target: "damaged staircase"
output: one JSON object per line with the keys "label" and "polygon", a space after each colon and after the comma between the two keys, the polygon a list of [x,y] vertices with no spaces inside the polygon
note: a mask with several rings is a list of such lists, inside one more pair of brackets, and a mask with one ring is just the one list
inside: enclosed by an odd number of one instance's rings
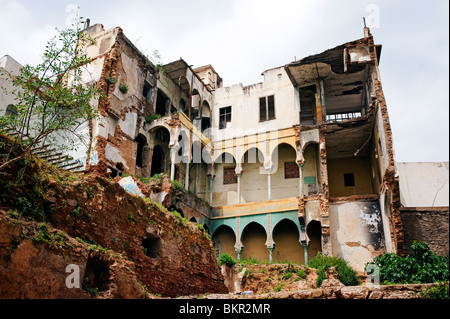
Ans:
{"label": "damaged staircase", "polygon": [[[70,156],[65,154],[63,150],[53,147],[49,144],[45,144],[38,146],[31,148],[31,154],[37,156],[43,160],[47,161],[50,164],[64,170],[72,172],[80,172],[84,166],[84,164]],[[6,134],[12,138],[17,138],[20,133],[13,129],[7,129]],[[22,141],[25,142],[30,138],[27,136],[23,136]]]}

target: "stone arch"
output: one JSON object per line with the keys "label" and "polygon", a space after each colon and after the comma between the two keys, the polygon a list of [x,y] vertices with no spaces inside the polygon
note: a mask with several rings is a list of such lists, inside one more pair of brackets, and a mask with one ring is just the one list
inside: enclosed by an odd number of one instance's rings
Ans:
{"label": "stone arch", "polygon": [[320,149],[320,144],[313,141],[311,141],[306,144],[303,150],[303,155],[304,159],[303,166],[303,177],[304,181],[303,194],[306,195],[314,195],[320,193],[321,178]]}
{"label": "stone arch", "polygon": [[233,229],[229,225],[222,224],[213,231],[212,237],[212,241],[216,251],[217,257],[224,253],[228,253],[236,259],[237,258],[237,254],[235,250],[234,246],[236,242],[236,235]]}
{"label": "stone arch", "polygon": [[202,103],[202,97],[199,90],[198,89],[193,87],[191,94],[191,120],[197,119],[200,115]]}
{"label": "stone arch", "polygon": [[247,164],[250,163],[256,164],[257,163],[264,165],[266,159],[264,146],[259,143],[258,144],[250,146],[245,146],[242,148],[238,150],[239,149],[235,149],[236,157],[239,161],[238,163],[244,164],[246,158],[247,160]]}
{"label": "stone arch", "polygon": [[142,134],[138,134],[138,135],[135,140],[137,144],[136,159],[136,166],[140,168],[142,168],[146,165],[148,158],[147,145],[148,145],[146,137]]}
{"label": "stone arch", "polygon": [[[209,104],[205,99],[202,103],[201,114],[201,131],[204,132],[211,128],[212,119],[212,115],[211,108]],[[209,137],[209,134],[206,135]]]}
{"label": "stone arch", "polygon": [[292,262],[304,263],[304,251],[301,245],[300,240],[300,231],[297,226],[295,222],[288,218],[284,218],[277,223],[273,230],[273,240],[275,244],[275,248],[273,252],[273,261],[284,261],[288,260]]}
{"label": "stone arch", "polygon": [[214,162],[214,164],[218,164],[223,163],[229,164],[236,163],[236,159],[234,155],[232,153],[225,151],[223,151],[213,156]]}
{"label": "stone arch", "polygon": [[241,258],[246,259],[251,257],[260,261],[269,262],[269,252],[266,246],[267,234],[265,228],[260,223],[256,222],[249,222],[243,229],[241,237],[241,242],[243,247],[242,251]]}
{"label": "stone arch", "polygon": [[281,142],[276,145],[271,152],[271,156],[270,157],[272,165],[272,170],[276,168],[280,162],[280,158],[279,154],[280,152],[280,148],[283,148],[288,150],[289,153],[291,149],[294,159],[298,158],[297,157],[297,152],[296,147],[289,143],[283,142]]}
{"label": "stone arch", "polygon": [[156,145],[153,149],[152,159],[151,164],[151,176],[155,175],[156,174],[160,174],[164,172],[165,171],[166,161],[166,156],[164,152],[164,151],[160,145]]}
{"label": "stone arch", "polygon": [[316,256],[317,253],[322,251],[322,242],[321,238],[322,234],[322,229],[321,224],[319,221],[313,220],[308,223],[308,224],[306,228],[306,232],[308,237],[309,242],[308,253],[308,258],[312,258]]}

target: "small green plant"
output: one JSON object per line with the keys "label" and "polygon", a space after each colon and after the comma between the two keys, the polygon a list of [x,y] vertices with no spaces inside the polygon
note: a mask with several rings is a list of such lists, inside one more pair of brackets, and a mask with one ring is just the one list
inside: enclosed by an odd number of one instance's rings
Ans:
{"label": "small green plant", "polygon": [[145,117],[145,119],[146,123],[151,124],[154,120],[162,118],[160,114],[152,114]]}
{"label": "small green plant", "polygon": [[184,188],[182,184],[178,181],[177,180],[173,180],[171,181],[174,186],[174,189],[178,192],[180,192],[184,190]]}
{"label": "small green plant", "polygon": [[41,209],[35,204],[29,201],[27,198],[23,197],[19,197],[17,200],[16,208],[17,208],[18,213],[24,217],[28,217],[33,219],[37,221],[44,221],[45,219],[45,215]]}
{"label": "small green plant", "polygon": [[120,92],[123,92],[121,93],[126,94],[128,92],[129,88],[130,87],[126,84],[122,82],[119,83],[119,88]]}
{"label": "small green plant", "polygon": [[282,291],[281,290],[285,285],[285,283],[282,283],[278,285],[274,290],[276,292]]}
{"label": "small green plant", "polygon": [[311,259],[308,263],[309,267],[317,269],[318,278],[317,279],[317,286],[320,287],[323,280],[327,278],[327,274],[330,267],[335,267],[336,271],[338,275],[338,279],[346,286],[355,286],[360,284],[360,281],[356,271],[348,265],[344,259],[338,257],[324,256],[319,252],[315,257]]}
{"label": "small green plant", "polygon": [[82,288],[84,290],[88,292],[93,299],[99,295],[99,289],[96,287],[90,287],[89,284],[89,278],[87,277],[85,277],[83,281]]}
{"label": "small green plant", "polygon": [[286,280],[292,277],[292,275],[291,271],[287,271],[284,275],[284,279]]}
{"label": "small green plant", "polygon": [[218,260],[219,265],[221,266],[224,264],[228,267],[230,268],[234,266],[236,264],[236,260],[229,254],[228,253],[224,253],[222,254],[221,254]]}
{"label": "small green plant", "polygon": [[132,212],[128,212],[127,221],[127,223],[130,223],[132,221],[135,223],[137,223],[137,221],[135,217],[133,216]]}
{"label": "small green plant", "polygon": [[253,270],[248,268],[244,271],[243,279],[244,278],[250,278],[248,279],[254,278]]}
{"label": "small green plant", "polygon": [[78,206],[70,213],[72,217],[77,218],[79,218],[81,215],[81,206]]}
{"label": "small green plant", "polygon": [[94,195],[93,191],[92,186],[87,186],[86,189],[86,194],[89,199],[91,199],[95,196]]}
{"label": "small green plant", "polygon": [[304,270],[300,269],[296,271],[297,276],[302,279],[305,279],[307,276]]}
{"label": "small green plant", "polygon": [[107,84],[111,85],[109,84],[115,84],[117,82],[117,78],[113,77],[109,75],[105,77],[105,79],[107,83]]}

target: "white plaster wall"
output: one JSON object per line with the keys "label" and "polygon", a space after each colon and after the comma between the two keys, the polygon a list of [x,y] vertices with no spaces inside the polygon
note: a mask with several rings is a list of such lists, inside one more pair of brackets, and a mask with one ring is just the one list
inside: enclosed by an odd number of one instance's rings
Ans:
{"label": "white plaster wall", "polygon": [[[266,132],[272,129],[278,129],[287,128],[299,123],[299,117],[296,107],[295,90],[283,67],[264,71],[264,82],[245,87],[240,84],[238,84],[227,87],[216,89],[214,97],[212,125],[212,134],[215,140],[222,140],[226,138],[240,137],[253,132],[253,134]],[[259,97],[274,95],[275,99],[275,119],[263,122],[259,122]],[[219,108],[232,106],[232,112],[231,127],[223,129],[219,129]]]}
{"label": "white plaster wall", "polygon": [[399,176],[400,190],[400,196],[401,204],[405,207],[449,207],[449,162],[398,162],[397,167]]}

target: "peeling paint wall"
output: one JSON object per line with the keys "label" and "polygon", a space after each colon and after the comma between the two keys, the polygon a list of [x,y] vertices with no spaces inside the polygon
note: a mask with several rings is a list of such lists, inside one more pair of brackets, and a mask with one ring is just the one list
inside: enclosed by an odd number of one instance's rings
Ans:
{"label": "peeling paint wall", "polygon": [[356,270],[363,271],[366,263],[373,260],[374,257],[385,251],[383,227],[381,217],[381,213],[378,201],[357,201],[353,202],[330,203],[330,216],[331,242],[333,255],[346,259]]}

